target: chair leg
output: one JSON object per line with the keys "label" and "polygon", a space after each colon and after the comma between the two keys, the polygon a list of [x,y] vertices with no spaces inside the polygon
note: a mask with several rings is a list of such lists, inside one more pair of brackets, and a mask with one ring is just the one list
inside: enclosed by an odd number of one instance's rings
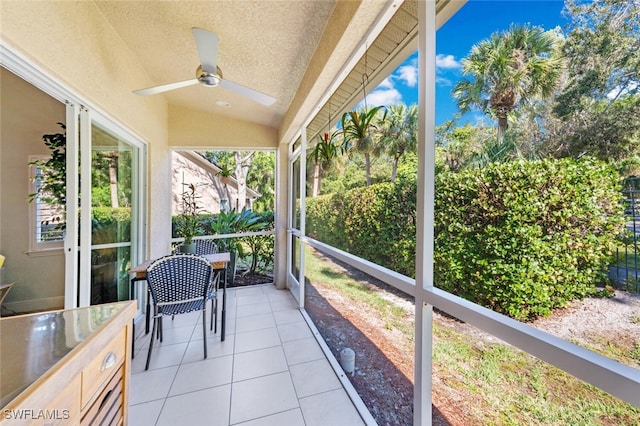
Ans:
{"label": "chair leg", "polygon": [[203,312],[202,325],[203,333],[204,353],[204,357],[206,360],[207,356],[207,343],[206,322],[206,300],[204,300],[203,303]]}
{"label": "chair leg", "polygon": [[146,361],[145,372],[149,367],[152,350],[154,338],[156,330],[157,324],[156,317],[154,314],[152,329],[147,359]]}
{"label": "chair leg", "polygon": [[211,322],[209,325],[209,329],[212,330],[215,328],[214,334],[218,332],[218,302],[217,297],[213,297],[212,299],[211,297]]}
{"label": "chair leg", "polygon": [[218,303],[217,296],[214,301],[215,302],[212,307],[214,310],[214,316],[215,320],[214,327],[214,333],[217,333],[217,319]]}

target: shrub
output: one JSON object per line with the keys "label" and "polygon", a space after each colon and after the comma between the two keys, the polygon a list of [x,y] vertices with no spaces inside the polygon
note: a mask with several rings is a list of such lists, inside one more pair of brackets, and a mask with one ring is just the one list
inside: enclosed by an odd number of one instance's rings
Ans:
{"label": "shrub", "polygon": [[601,162],[590,159],[575,160],[565,159],[494,164],[482,169],[468,170],[460,173],[442,172],[436,181],[434,279],[437,286],[482,305],[521,320],[549,314],[553,308],[564,306],[570,300],[596,293],[595,283],[604,281],[616,235],[622,230],[623,216],[618,176],[613,168]]}
{"label": "shrub", "polygon": [[326,195],[307,200],[306,213],[306,228],[307,234],[323,242],[411,277],[414,273],[415,257],[415,181],[400,180],[395,183],[386,183],[357,188],[342,193]]}

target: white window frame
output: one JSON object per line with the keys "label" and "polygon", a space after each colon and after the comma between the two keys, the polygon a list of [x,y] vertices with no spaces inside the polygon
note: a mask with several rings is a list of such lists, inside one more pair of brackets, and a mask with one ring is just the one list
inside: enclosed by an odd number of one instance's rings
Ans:
{"label": "white window frame", "polygon": [[[39,211],[42,204],[37,196],[29,205],[29,249],[27,253],[31,256],[38,256],[58,254],[63,250],[64,244],[64,237],[62,234],[59,240],[42,242],[39,237],[40,229],[40,224],[38,223]],[[40,167],[31,163],[36,161],[47,160],[51,156],[41,155],[33,155],[28,158],[30,164],[29,168],[30,192],[35,194],[37,187],[36,177]]]}

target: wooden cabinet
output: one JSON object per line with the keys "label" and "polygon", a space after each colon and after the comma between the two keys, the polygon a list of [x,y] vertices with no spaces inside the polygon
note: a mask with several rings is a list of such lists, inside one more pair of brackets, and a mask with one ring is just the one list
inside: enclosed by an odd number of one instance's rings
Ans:
{"label": "wooden cabinet", "polygon": [[[10,318],[0,320],[1,346],[1,370],[0,385],[3,407],[0,412],[0,425],[122,425],[127,423],[128,403],[128,387],[130,372],[132,320],[136,310],[135,301],[117,303],[36,315]],[[29,374],[22,374],[29,369],[46,369],[41,375],[34,379],[35,370]],[[47,369],[46,362],[54,362]],[[36,355],[34,351],[42,352]]]}

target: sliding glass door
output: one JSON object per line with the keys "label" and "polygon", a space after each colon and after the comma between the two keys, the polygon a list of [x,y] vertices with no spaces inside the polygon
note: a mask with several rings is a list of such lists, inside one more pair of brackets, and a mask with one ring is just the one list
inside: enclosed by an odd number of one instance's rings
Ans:
{"label": "sliding glass door", "polygon": [[136,147],[102,126],[92,123],[91,128],[91,238],[90,261],[91,268],[90,291],[90,305],[130,299],[128,271],[131,265],[133,243],[136,239],[132,229],[132,222],[137,212],[134,201],[138,154]]}

